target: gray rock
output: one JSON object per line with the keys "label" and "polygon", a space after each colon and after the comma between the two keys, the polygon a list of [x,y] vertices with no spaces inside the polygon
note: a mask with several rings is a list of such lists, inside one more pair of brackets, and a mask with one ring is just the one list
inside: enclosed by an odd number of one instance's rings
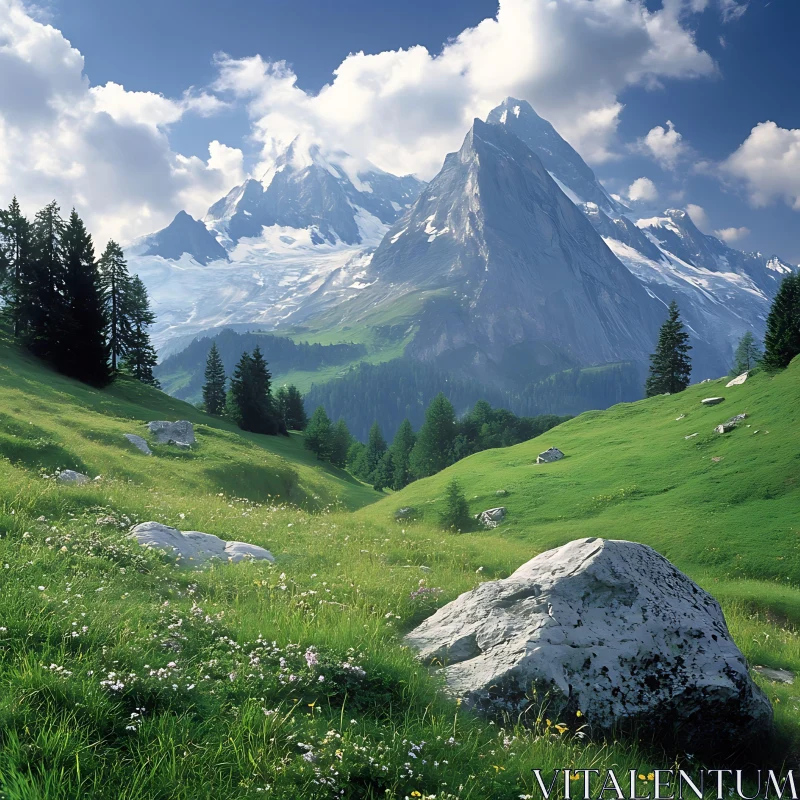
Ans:
{"label": "gray rock", "polygon": [[702,405],[710,406],[718,404],[724,401],[726,399],[723,397],[712,397],[701,400]]}
{"label": "gray rock", "polygon": [[495,492],[496,497],[504,497],[508,495],[508,491],[504,489],[500,489]]}
{"label": "gray rock", "polygon": [[193,562],[193,565],[200,565],[212,559],[227,560],[235,563],[245,559],[274,561],[272,554],[267,550],[258,546],[237,541],[226,541],[214,535],[195,531],[182,532],[174,528],[152,521],[139,524],[133,527],[128,537],[147,547],[158,550],[163,550],[176,556],[181,563]]}
{"label": "gray rock", "polygon": [[685,436],[685,440],[687,440],[695,437],[699,435],[698,434],[696,431],[695,433]]}
{"label": "gray rock", "polygon": [[546,698],[547,716],[574,725],[578,709],[594,734],[641,725],[658,730],[691,753],[706,750],[709,744],[724,750],[754,736],[768,734],[773,721],[770,702],[750,678],[745,658],[733,642],[718,602],[651,548],[638,543],[591,538],[578,540],[535,557],[506,579],[488,582],[447,604],[405,637],[426,664],[442,664],[448,690],[478,712],[533,721],[539,711],[534,698]]}
{"label": "gray rock", "polygon": [[550,463],[562,459],[564,456],[563,452],[556,448],[549,448],[549,449],[539,454],[537,458],[537,464],[542,463]]}
{"label": "gray rock", "polygon": [[507,513],[505,507],[498,507],[483,511],[478,517],[480,522],[487,527],[492,528],[497,527],[497,525],[505,519]]}
{"label": "gray rock", "polygon": [[147,455],[153,455],[146,441],[140,436],[133,434],[125,434],[124,437],[132,444],[143,453]]}
{"label": "gray rock", "polygon": [[743,413],[733,417],[724,423],[719,425],[715,429],[715,433],[722,434],[729,432],[738,426],[740,422],[747,418],[747,414]]}
{"label": "gray rock", "polygon": [[405,507],[398,509],[395,513],[395,520],[401,520],[413,518],[417,513],[415,508],[411,507]]}
{"label": "gray rock", "polygon": [[187,449],[196,442],[192,423],[184,420],[174,422],[162,421],[155,421],[148,423],[148,428],[155,437],[157,443],[162,444],[174,444],[185,449]]}
{"label": "gray rock", "polygon": [[794,674],[790,671],[782,669],[774,669],[761,666],[754,666],[753,670],[765,678],[773,682],[785,683],[790,685],[794,683]]}
{"label": "gray rock", "polygon": [[747,371],[740,375],[730,381],[726,384],[726,388],[728,388],[739,385],[745,383],[749,376],[749,372]]}
{"label": "gray rock", "polygon": [[88,476],[73,470],[63,470],[58,475],[58,480],[64,484],[81,485],[86,483],[90,480]]}

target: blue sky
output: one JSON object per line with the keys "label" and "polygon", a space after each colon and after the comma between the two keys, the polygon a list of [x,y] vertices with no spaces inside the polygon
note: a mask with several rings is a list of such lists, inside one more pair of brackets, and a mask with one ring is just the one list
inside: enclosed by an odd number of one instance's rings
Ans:
{"label": "blue sky", "polygon": [[[196,215],[233,181],[262,168],[286,139],[302,133],[371,160],[387,170],[431,176],[447,151],[458,146],[473,114],[482,116],[507,93],[525,97],[577,147],[610,189],[628,199],[643,216],[671,206],[689,206],[697,223],[709,232],[721,230],[735,247],[773,252],[800,263],[800,67],[795,56],[800,0],[651,0],[620,3],[613,0],[506,0],[501,4],[487,0],[409,0],[400,5],[361,0],[241,0],[224,4],[210,0],[140,0],[136,4],[98,0],[50,0],[33,7],[18,0],[0,0],[0,39],[4,38],[3,13],[11,20],[4,37],[19,41],[16,78],[0,79],[0,118],[28,102],[13,87],[49,82],[46,108],[25,110],[37,123],[19,141],[56,136],[75,150],[58,171],[42,175],[42,158],[8,166],[6,174],[25,176],[32,204],[49,194],[71,191],[103,230],[124,239],[154,229],[183,206]],[[53,106],[91,107],[80,122],[65,112],[76,131],[66,138],[64,120],[52,122]],[[50,72],[31,61],[32,43],[61,67]],[[111,163],[128,153],[127,168]],[[129,186],[123,203],[113,194]],[[6,192],[0,155],[0,190]],[[349,56],[362,51],[373,58]]]}

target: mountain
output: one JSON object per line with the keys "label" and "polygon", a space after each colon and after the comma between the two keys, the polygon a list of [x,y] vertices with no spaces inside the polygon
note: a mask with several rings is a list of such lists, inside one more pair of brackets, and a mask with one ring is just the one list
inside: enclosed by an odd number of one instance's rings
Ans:
{"label": "mountain", "polygon": [[186,254],[199,264],[205,265],[216,260],[228,261],[228,254],[215,237],[202,222],[196,220],[184,211],[180,211],[166,228],[139,241],[130,252],[134,256],[159,256],[168,260],[179,260]]}
{"label": "mountain", "polygon": [[538,156],[551,176],[574,203],[592,202],[608,213],[618,213],[627,210],[623,204],[611,198],[599,182],[594,173],[579,154],[555,129],[552,124],[538,115],[528,102],[509,97],[488,114],[486,121],[491,124],[501,125],[520,139]]}
{"label": "mountain", "polygon": [[409,357],[432,362],[468,376],[510,385],[568,367],[629,360],[646,361],[656,333],[659,306],[606,246],[587,219],[559,187],[537,155],[505,126],[475,121],[459,152],[448,155],[439,174],[429,183],[409,212],[391,228],[364,271],[364,289],[326,319],[337,327],[388,321],[415,308],[416,335],[405,351]]}

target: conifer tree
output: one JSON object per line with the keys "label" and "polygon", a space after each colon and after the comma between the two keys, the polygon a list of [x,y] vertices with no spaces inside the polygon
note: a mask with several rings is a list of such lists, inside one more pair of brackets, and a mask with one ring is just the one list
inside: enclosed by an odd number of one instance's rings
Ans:
{"label": "conifer tree", "polygon": [[754,369],[761,359],[763,355],[753,334],[748,330],[741,338],[734,354],[734,364],[731,374],[736,376]]}
{"label": "conifer tree", "polygon": [[348,454],[352,441],[352,437],[346,424],[343,419],[339,419],[336,424],[332,427],[331,436],[330,461],[336,466],[343,468],[347,465],[347,460]]}
{"label": "conifer tree", "polygon": [[454,478],[448,484],[445,491],[444,504],[439,516],[441,527],[446,530],[464,531],[469,527],[472,521],[470,517],[468,503],[458,480]]}
{"label": "conifer tree", "polygon": [[0,294],[5,299],[4,315],[10,318],[14,337],[21,337],[27,329],[31,315],[30,301],[33,264],[33,233],[31,224],[23,215],[15,196],[6,210],[0,209]]}
{"label": "conifer tree", "polygon": [[226,377],[223,363],[215,342],[212,343],[208,356],[204,375],[205,383],[202,389],[202,394],[206,412],[214,416],[221,416],[225,410],[226,396]]}
{"label": "conifer tree", "polygon": [[102,386],[108,383],[111,376],[108,363],[109,352],[105,337],[106,319],[100,277],[95,260],[92,239],[74,208],[62,233],[63,281],[63,313],[60,318],[53,321],[59,326],[55,332],[58,338],[50,345],[55,355],[55,366],[66,374],[93,385]]}
{"label": "conifer tree", "polygon": [[146,287],[137,274],[131,277],[129,292],[127,293],[126,312],[130,326],[128,338],[124,345],[125,353],[124,370],[144,383],[157,387],[160,385],[153,375],[153,369],[157,363],[157,356],[149,336],[148,329],[155,321],[155,316],[150,308]]}
{"label": "conifer tree", "polygon": [[330,419],[322,406],[318,406],[312,415],[305,430],[304,444],[307,449],[315,453],[319,460],[328,461],[331,456],[331,448],[332,428]]}
{"label": "conifer tree", "polygon": [[308,423],[308,419],[305,410],[303,398],[297,387],[293,385],[283,386],[279,389],[276,398],[276,402],[278,413],[284,424],[287,430],[304,430]]}
{"label": "conifer tree", "polygon": [[691,363],[688,353],[692,348],[688,343],[689,337],[680,318],[679,309],[676,302],[672,301],[669,306],[669,315],[660,330],[656,351],[651,357],[650,371],[645,388],[647,397],[667,393],[673,394],[683,391],[688,385],[691,372]]}
{"label": "conifer tree", "polygon": [[365,480],[374,483],[376,472],[387,449],[387,444],[382,434],[379,424],[376,420],[370,428],[365,454]]}
{"label": "conifer tree", "polygon": [[454,407],[441,391],[433,400],[426,411],[425,421],[418,434],[416,442],[410,456],[410,468],[414,478],[421,478],[433,475],[453,463],[453,448],[457,432],[457,428]]}
{"label": "conifer tree", "polygon": [[131,277],[128,271],[122,248],[114,240],[110,239],[98,263],[106,308],[108,345],[110,351],[112,372],[116,373],[119,364],[125,355],[126,343],[131,339],[131,323],[128,305],[131,288]]}
{"label": "conifer tree", "polygon": [[378,465],[373,473],[372,482],[373,488],[377,491],[382,491],[384,488],[391,487],[394,470],[393,457],[391,449],[385,451]]}
{"label": "conifer tree", "polygon": [[767,320],[764,342],[765,347],[763,361],[764,366],[771,369],[783,369],[800,353],[800,272],[784,278],[772,304]]}
{"label": "conifer tree", "polygon": [[243,353],[231,378],[228,399],[228,413],[243,430],[272,435],[279,433],[280,427],[274,407],[271,392],[271,375],[258,345],[251,354]]}
{"label": "conifer tree", "polygon": [[416,437],[410,422],[406,417],[401,424],[390,447],[392,472],[388,485],[395,490],[400,490],[410,483],[412,479],[410,463],[410,457],[416,441]]}

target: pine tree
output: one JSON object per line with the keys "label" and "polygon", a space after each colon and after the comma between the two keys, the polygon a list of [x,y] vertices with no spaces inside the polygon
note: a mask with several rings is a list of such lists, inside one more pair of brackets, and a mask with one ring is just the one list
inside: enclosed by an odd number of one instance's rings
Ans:
{"label": "pine tree", "polygon": [[221,416],[224,412],[226,400],[226,377],[222,361],[215,343],[212,343],[208,356],[204,375],[205,381],[202,392],[205,409],[210,415]]}
{"label": "pine tree", "polygon": [[330,419],[322,406],[319,406],[314,412],[305,430],[304,444],[306,448],[315,453],[319,460],[328,461],[331,456],[331,448],[332,428]]}
{"label": "pine tree", "polygon": [[800,272],[784,278],[773,302],[767,320],[764,342],[765,348],[763,362],[764,366],[770,369],[783,369],[800,353]]}
{"label": "pine tree", "polygon": [[377,491],[382,491],[384,488],[391,487],[394,470],[393,458],[391,450],[387,450],[383,455],[378,465],[373,473],[372,482],[373,488]]}
{"label": "pine tree", "polygon": [[365,467],[366,475],[365,479],[369,482],[374,482],[376,472],[387,449],[387,444],[383,436],[377,420],[373,424],[369,432],[365,455],[366,462]]}
{"label": "pine tree", "polygon": [[62,233],[62,253],[64,270],[63,285],[63,301],[64,313],[57,322],[57,340],[53,345],[55,365],[66,374],[93,385],[102,386],[107,384],[111,377],[108,361],[109,351],[105,336],[106,320],[100,277],[95,260],[92,239],[74,208]]}
{"label": "pine tree", "polygon": [[406,417],[401,424],[390,447],[392,470],[391,478],[388,484],[393,490],[400,490],[410,483],[412,479],[410,464],[410,457],[416,441],[416,437],[410,422]]}
{"label": "pine tree", "polygon": [[730,375],[737,376],[750,371],[756,367],[762,357],[762,353],[755,338],[751,332],[747,331],[741,338],[734,354],[734,365]]}
{"label": "pine tree", "polygon": [[467,501],[459,482],[454,478],[448,484],[445,491],[444,505],[439,515],[441,527],[446,530],[465,531],[472,522]]}
{"label": "pine tree", "polygon": [[159,383],[153,375],[153,369],[157,363],[157,356],[149,336],[148,329],[155,321],[155,316],[150,308],[146,287],[137,274],[131,278],[129,291],[127,295],[126,310],[130,324],[130,330],[127,341],[124,343],[125,359],[123,364],[124,370],[137,379],[152,386],[159,387]]}
{"label": "pine tree", "polygon": [[247,382],[251,366],[251,358],[249,352],[243,352],[230,379],[230,387],[227,395],[226,410],[226,415],[240,427],[244,429],[244,420],[243,409],[246,403]]}
{"label": "pine tree", "polygon": [[112,372],[116,373],[119,363],[126,355],[125,346],[131,337],[131,322],[128,312],[129,295],[131,290],[131,277],[128,271],[122,248],[114,241],[110,239],[98,263],[107,316],[107,335],[111,358]]}
{"label": "pine tree", "polygon": [[277,434],[281,427],[275,410],[271,393],[271,375],[259,347],[257,345],[252,354],[243,353],[237,365],[230,382],[230,391],[228,397],[228,413],[243,430],[272,435]]}
{"label": "pine tree", "polygon": [[366,470],[366,448],[363,443],[355,439],[353,439],[347,454],[347,468],[351,474],[364,481]]}
{"label": "pine tree", "polygon": [[330,460],[333,465],[343,468],[346,467],[348,454],[352,441],[352,437],[346,424],[343,419],[339,419],[333,427],[331,431],[331,445]]}
{"label": "pine tree", "polygon": [[669,315],[660,330],[656,351],[651,357],[650,371],[645,388],[647,397],[666,393],[673,394],[683,391],[688,385],[691,372],[691,363],[688,353],[692,348],[688,343],[689,337],[680,318],[679,309],[676,302],[672,301],[669,306]]}
{"label": "pine tree", "polygon": [[30,222],[23,216],[17,200],[15,196],[7,210],[0,210],[0,294],[5,299],[4,316],[10,317],[13,334],[16,338],[22,336],[28,328],[31,316],[30,300],[33,263],[33,231]]}
{"label": "pine tree", "polygon": [[281,418],[287,430],[296,430],[303,431],[308,423],[308,419],[305,410],[303,398],[297,387],[293,385],[288,386],[282,386],[279,390],[276,399],[276,404],[280,418]]}
{"label": "pine tree", "polygon": [[453,448],[457,432],[457,428],[454,407],[441,391],[433,400],[426,411],[425,421],[418,434],[416,442],[410,457],[410,469],[415,478],[421,478],[433,475],[453,463]]}

